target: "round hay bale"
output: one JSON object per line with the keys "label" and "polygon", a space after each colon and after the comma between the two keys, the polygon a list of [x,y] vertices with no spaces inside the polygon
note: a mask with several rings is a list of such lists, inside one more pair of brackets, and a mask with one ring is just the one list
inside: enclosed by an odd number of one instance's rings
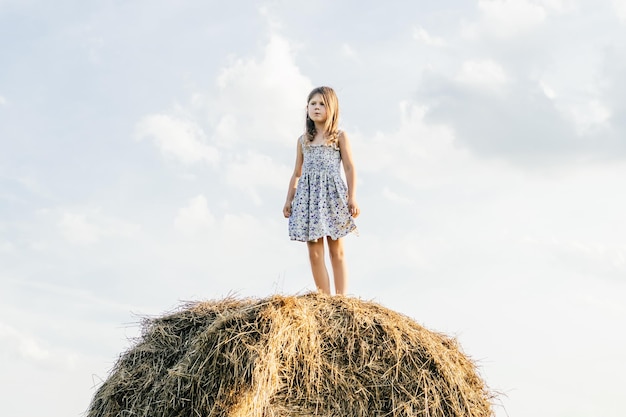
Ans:
{"label": "round hay bale", "polygon": [[263,299],[227,299],[187,305],[179,311],[160,318],[145,320],[142,335],[134,346],[121,356],[108,378],[98,389],[88,410],[88,417],[158,416],[163,417],[193,417],[346,416],[355,417],[376,416],[485,417],[492,415],[491,402],[492,396],[479,376],[473,363],[460,350],[454,339],[426,329],[409,318],[374,303],[352,298],[308,294],[299,296],[274,296]]}

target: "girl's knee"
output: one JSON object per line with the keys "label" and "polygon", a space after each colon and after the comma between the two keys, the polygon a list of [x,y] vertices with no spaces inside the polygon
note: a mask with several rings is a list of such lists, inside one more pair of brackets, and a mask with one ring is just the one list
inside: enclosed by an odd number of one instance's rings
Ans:
{"label": "girl's knee", "polygon": [[309,243],[308,247],[309,253],[309,257],[311,262],[318,262],[323,261],[324,255],[324,250],[323,243],[321,246],[319,243],[315,242],[316,243]]}
{"label": "girl's knee", "polygon": [[335,246],[329,248],[329,255],[332,261],[343,261],[344,257],[344,250],[342,245],[333,245]]}
{"label": "girl's knee", "polygon": [[323,261],[324,256],[323,252],[317,251],[311,251],[310,249],[309,253],[309,257],[311,262],[314,263]]}
{"label": "girl's knee", "polygon": [[335,253],[331,252],[329,254],[331,261],[336,262],[343,262],[345,258],[343,250]]}

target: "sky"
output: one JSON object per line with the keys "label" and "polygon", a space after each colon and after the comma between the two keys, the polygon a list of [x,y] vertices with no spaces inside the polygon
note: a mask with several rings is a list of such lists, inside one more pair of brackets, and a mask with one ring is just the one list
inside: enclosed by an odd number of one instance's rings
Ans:
{"label": "sky", "polygon": [[359,235],[345,237],[350,294],[405,314],[430,329],[456,337],[489,386],[501,394],[495,406],[496,416],[575,417],[622,417],[626,379],[626,221],[626,83],[626,0],[504,0],[336,1],[64,0],[0,0],[0,382],[3,413],[12,417],[81,416],[120,354],[131,346],[142,318],[166,314],[188,301],[303,293],[314,290],[305,244],[290,241],[282,210],[295,158],[296,140],[303,130],[307,93],[316,86],[330,85],[337,91],[341,108],[341,126],[351,140],[358,178]]}

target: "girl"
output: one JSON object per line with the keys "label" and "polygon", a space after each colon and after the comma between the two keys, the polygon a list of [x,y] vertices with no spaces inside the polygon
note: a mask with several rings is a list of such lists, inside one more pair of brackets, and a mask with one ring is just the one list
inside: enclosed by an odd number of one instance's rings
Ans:
{"label": "girl", "polygon": [[[345,264],[342,238],[352,231],[356,231],[354,220],[360,213],[356,198],[356,174],[352,158],[350,144],[345,132],[338,130],[339,108],[337,96],[331,87],[317,87],[308,95],[306,114],[306,132],[297,140],[297,153],[295,167],[290,182],[283,213],[289,220],[289,235],[291,240],[306,241],[313,277],[318,291],[330,295],[330,281],[324,258],[324,237],[326,237],[333,273],[336,294],[345,294],[347,289],[347,269]],[[341,177],[340,169],[342,163],[347,182],[347,188]]]}

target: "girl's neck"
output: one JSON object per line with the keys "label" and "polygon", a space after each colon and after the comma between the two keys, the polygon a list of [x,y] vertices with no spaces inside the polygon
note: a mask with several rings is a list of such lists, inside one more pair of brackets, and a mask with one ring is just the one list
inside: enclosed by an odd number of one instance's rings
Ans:
{"label": "girl's neck", "polygon": [[312,143],[317,144],[325,144],[326,142],[326,135],[322,132],[318,131],[314,137],[313,138]]}
{"label": "girl's neck", "polygon": [[315,123],[316,134],[313,139],[313,142],[318,143],[325,143],[326,141],[325,126],[323,123]]}

